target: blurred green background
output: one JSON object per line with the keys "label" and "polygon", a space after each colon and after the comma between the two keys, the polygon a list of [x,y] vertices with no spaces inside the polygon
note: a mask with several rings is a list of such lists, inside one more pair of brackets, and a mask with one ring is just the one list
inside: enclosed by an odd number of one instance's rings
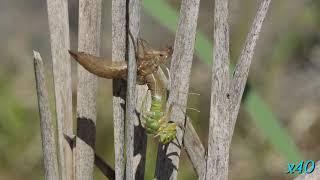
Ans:
{"label": "blurred green background", "polygon": [[[241,108],[232,145],[230,163],[230,179],[250,180],[261,179],[292,179],[293,176],[286,174],[287,163],[297,160],[306,159],[318,160],[320,151],[319,137],[320,115],[319,106],[320,92],[320,1],[314,0],[284,0],[272,2],[257,47],[250,73],[248,87]],[[33,68],[32,49],[38,50],[45,62],[48,88],[50,95],[52,113],[55,112],[54,105],[52,70],[46,2],[33,0],[26,1],[10,0],[0,0],[0,7],[0,83],[0,179],[6,180],[35,179],[43,179],[42,158],[37,101]],[[199,109],[202,113],[188,112],[199,135],[206,147],[207,141],[211,79],[213,12],[214,1],[202,0],[200,4],[196,50],[192,70],[190,92],[201,93],[200,97],[190,95],[188,105]],[[143,5],[141,17],[141,36],[145,39],[155,48],[160,48],[173,44],[180,3],[178,0],[143,0]],[[112,107],[111,80],[99,79],[99,86],[97,104],[98,111],[97,128],[97,151],[108,163],[113,164],[114,155],[113,148]],[[258,1],[250,0],[237,1],[230,0],[230,29],[231,59],[234,64],[237,60],[258,5]],[[103,11],[102,56],[111,57],[111,1],[103,1]],[[77,46],[77,12],[78,0],[69,0],[71,34],[71,45],[74,50]],[[146,179],[151,179],[154,172],[155,162],[156,141],[149,137],[146,175]],[[196,179],[196,175],[185,153],[183,151],[179,176],[181,180]],[[76,64],[72,61],[74,105],[76,100]],[[105,179],[100,172],[95,170],[95,179]]]}

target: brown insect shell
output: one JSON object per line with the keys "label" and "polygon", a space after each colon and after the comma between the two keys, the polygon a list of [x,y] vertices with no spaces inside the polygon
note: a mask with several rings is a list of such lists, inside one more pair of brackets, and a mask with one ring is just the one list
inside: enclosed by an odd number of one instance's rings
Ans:
{"label": "brown insect shell", "polygon": [[[94,56],[84,52],[80,52],[69,50],[70,55],[80,64],[87,70],[92,73],[100,77],[111,79],[125,79],[126,81],[127,75],[127,61],[120,61],[116,62],[108,60],[105,58]],[[168,58],[172,55],[172,48],[167,48],[167,49],[160,51],[150,49],[146,50],[144,48],[143,52],[138,54],[137,81],[138,84],[146,84],[146,76],[151,74],[157,70],[161,64],[164,64]]]}
{"label": "brown insect shell", "polygon": [[120,61],[114,62],[105,58],[94,56],[90,54],[83,52],[78,52],[71,50],[69,50],[70,55],[81,65],[87,70],[92,73],[100,77],[106,78],[109,79],[122,79],[126,78],[127,74],[127,63],[123,61]]}
{"label": "brown insect shell", "polygon": [[144,51],[143,54],[144,55],[139,54],[138,59],[138,75],[143,76],[145,76],[151,74],[157,70],[161,64],[165,64],[167,60],[172,54],[173,51],[172,48],[168,48],[166,49],[161,51],[153,50]]}

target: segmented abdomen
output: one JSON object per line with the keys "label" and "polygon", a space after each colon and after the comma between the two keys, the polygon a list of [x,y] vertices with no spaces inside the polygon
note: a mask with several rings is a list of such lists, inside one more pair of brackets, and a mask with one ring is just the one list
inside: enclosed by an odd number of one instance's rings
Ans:
{"label": "segmented abdomen", "polygon": [[151,106],[150,111],[147,111],[142,117],[144,118],[142,122],[143,122],[144,129],[145,127],[147,133],[154,135],[155,137],[159,137],[161,143],[166,144],[172,141],[176,136],[176,125],[174,122],[170,122],[168,119],[170,115],[170,111],[168,112],[167,112],[165,107],[167,98],[166,88],[163,82],[159,76],[158,72],[154,72],[151,78],[146,78],[148,83],[147,84],[151,93]]}
{"label": "segmented abdomen", "polygon": [[143,116],[144,120],[143,125],[145,128],[147,133],[150,134],[156,135],[160,127],[159,120],[164,114],[162,110],[162,106],[161,97],[156,96],[152,96],[150,111],[146,112]]}

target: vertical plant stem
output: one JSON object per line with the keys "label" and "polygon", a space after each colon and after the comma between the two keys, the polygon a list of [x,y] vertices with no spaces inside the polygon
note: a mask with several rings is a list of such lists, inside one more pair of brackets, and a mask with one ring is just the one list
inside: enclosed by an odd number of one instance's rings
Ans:
{"label": "vertical plant stem", "polygon": [[[206,154],[205,149],[200,139],[191,122],[191,120],[187,115],[184,129],[185,127],[185,133],[183,139],[183,145],[184,145],[188,155],[195,170],[198,176],[201,180],[205,179],[206,169],[205,152]],[[163,69],[159,69],[157,73],[159,74],[160,79],[162,82],[167,88],[169,91],[168,86],[169,83],[165,75],[162,70]]]}
{"label": "vertical plant stem", "polygon": [[[137,114],[137,100],[141,98],[144,91],[145,91],[143,86],[136,86],[136,76],[137,72],[136,63],[136,53],[134,48],[133,43],[130,38],[127,35],[128,51],[128,73],[127,86],[126,109],[126,173],[126,179],[144,179],[145,158],[146,152],[146,136],[143,129],[140,124]],[[138,39],[137,38],[139,34],[140,20],[140,0],[128,0],[127,3],[127,31],[130,31],[132,34],[134,39]]]}
{"label": "vertical plant stem", "polygon": [[54,180],[59,179],[58,165],[57,160],[56,146],[55,135],[53,125],[52,116],[50,110],[47,90],[46,86],[43,61],[39,53],[34,50],[34,66],[36,82],[36,86],[38,99],[38,103],[40,118],[41,137],[43,152],[43,159],[45,174],[45,180]]}
{"label": "vertical plant stem", "polygon": [[[125,82],[121,80],[113,80],[113,110],[114,132],[114,140],[115,162],[115,180],[123,180],[125,176],[125,160],[124,156],[125,138],[124,114],[124,110],[122,106],[126,105],[125,104],[125,95],[126,89]],[[112,60],[125,60],[126,50],[126,0],[112,0]]]}
{"label": "vertical plant stem", "polygon": [[183,140],[186,151],[197,174],[199,180],[204,180],[205,178],[206,172],[206,168],[205,149],[201,142],[201,141],[193,126],[192,125],[191,120],[188,116],[186,120],[184,139]]}
{"label": "vertical plant stem", "polygon": [[231,89],[230,93],[231,97],[230,118],[230,136],[229,141],[231,142],[232,137],[234,130],[238,114],[243,93],[247,79],[256,44],[259,37],[260,32],[270,4],[272,0],[263,0],[260,5],[257,12],[252,25],[239,59],[237,63],[233,74],[233,78],[231,84]]}
{"label": "vertical plant stem", "polygon": [[[129,180],[135,179],[134,156],[134,122],[136,119],[136,114],[135,110],[136,104],[136,74],[137,70],[136,66],[136,62],[134,54],[134,49],[132,43],[135,43],[129,41],[128,44],[129,44],[128,49],[128,68],[126,102],[126,123],[125,127],[126,131],[126,179]],[[130,16],[132,15],[134,10],[135,0],[129,0],[129,3],[127,3],[127,11],[129,18],[128,17],[129,23],[129,29],[132,28],[133,34],[134,32],[135,38],[138,31],[136,24],[135,25],[132,21],[132,26],[135,26],[131,28],[131,17],[134,22],[134,17]]]}
{"label": "vertical plant stem", "polygon": [[[75,175],[77,180],[86,180],[93,179],[94,158],[96,129],[96,105],[97,83],[97,77],[86,70],[80,65],[78,65],[78,76],[77,99],[77,136],[75,150],[74,149],[75,157],[74,161],[75,163]],[[101,17],[101,7],[102,3],[101,0],[79,0],[79,26],[78,47],[79,51],[83,51],[98,56],[100,53]]]}
{"label": "vertical plant stem", "polygon": [[[170,71],[171,77],[170,93],[167,105],[167,109],[171,105],[173,105],[173,112],[170,117],[170,120],[175,122],[180,126],[184,126],[185,122],[185,114],[189,85],[190,75],[193,57],[195,39],[199,4],[199,0],[183,0],[181,6],[179,23],[175,41],[174,49]],[[161,179],[166,180],[168,179],[173,180],[177,179],[178,168],[181,149],[184,132],[179,126],[177,130],[177,139],[168,145],[163,145],[159,146],[157,159],[155,179]]]}
{"label": "vertical plant stem", "polygon": [[214,48],[215,46],[214,61],[212,71],[211,103],[210,110],[209,133],[208,141],[207,166],[206,179],[209,180],[213,179],[222,180],[228,180],[229,152],[229,148],[230,144],[228,140],[229,136],[229,97],[230,99],[229,90],[229,83],[230,79],[229,74],[229,36],[228,13],[228,0],[215,0],[214,23]]}
{"label": "vertical plant stem", "polygon": [[72,150],[66,139],[64,138],[64,134],[71,136],[73,133],[72,110],[72,100],[71,77],[71,71],[68,50],[70,46],[69,33],[68,1],[64,0],[47,0],[48,19],[49,23],[50,37],[53,66],[54,85],[55,91],[56,108],[57,118],[58,134],[59,156],[59,162],[62,180],[69,180],[73,179],[73,169]]}

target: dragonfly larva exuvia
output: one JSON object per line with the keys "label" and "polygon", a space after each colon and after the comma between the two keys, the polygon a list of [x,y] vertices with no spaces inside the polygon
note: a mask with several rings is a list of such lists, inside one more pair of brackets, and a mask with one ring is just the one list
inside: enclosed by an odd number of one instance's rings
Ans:
{"label": "dragonfly larva exuvia", "polygon": [[[160,65],[164,64],[172,54],[172,48],[167,48],[163,50],[156,50],[146,47],[146,43],[142,40],[138,40],[138,48],[135,47],[137,63],[137,83],[142,84],[147,84],[151,93],[151,106],[149,110],[143,101],[140,116],[141,122],[147,133],[159,138],[159,141],[164,144],[171,142],[176,136],[176,124],[168,120],[171,112],[171,106],[168,111],[166,111],[167,93],[166,86],[161,80],[157,71]],[[112,61],[105,58],[94,56],[87,53],[68,50],[73,58],[87,70],[97,76],[109,79],[122,79],[126,80],[127,76],[127,61]]]}

